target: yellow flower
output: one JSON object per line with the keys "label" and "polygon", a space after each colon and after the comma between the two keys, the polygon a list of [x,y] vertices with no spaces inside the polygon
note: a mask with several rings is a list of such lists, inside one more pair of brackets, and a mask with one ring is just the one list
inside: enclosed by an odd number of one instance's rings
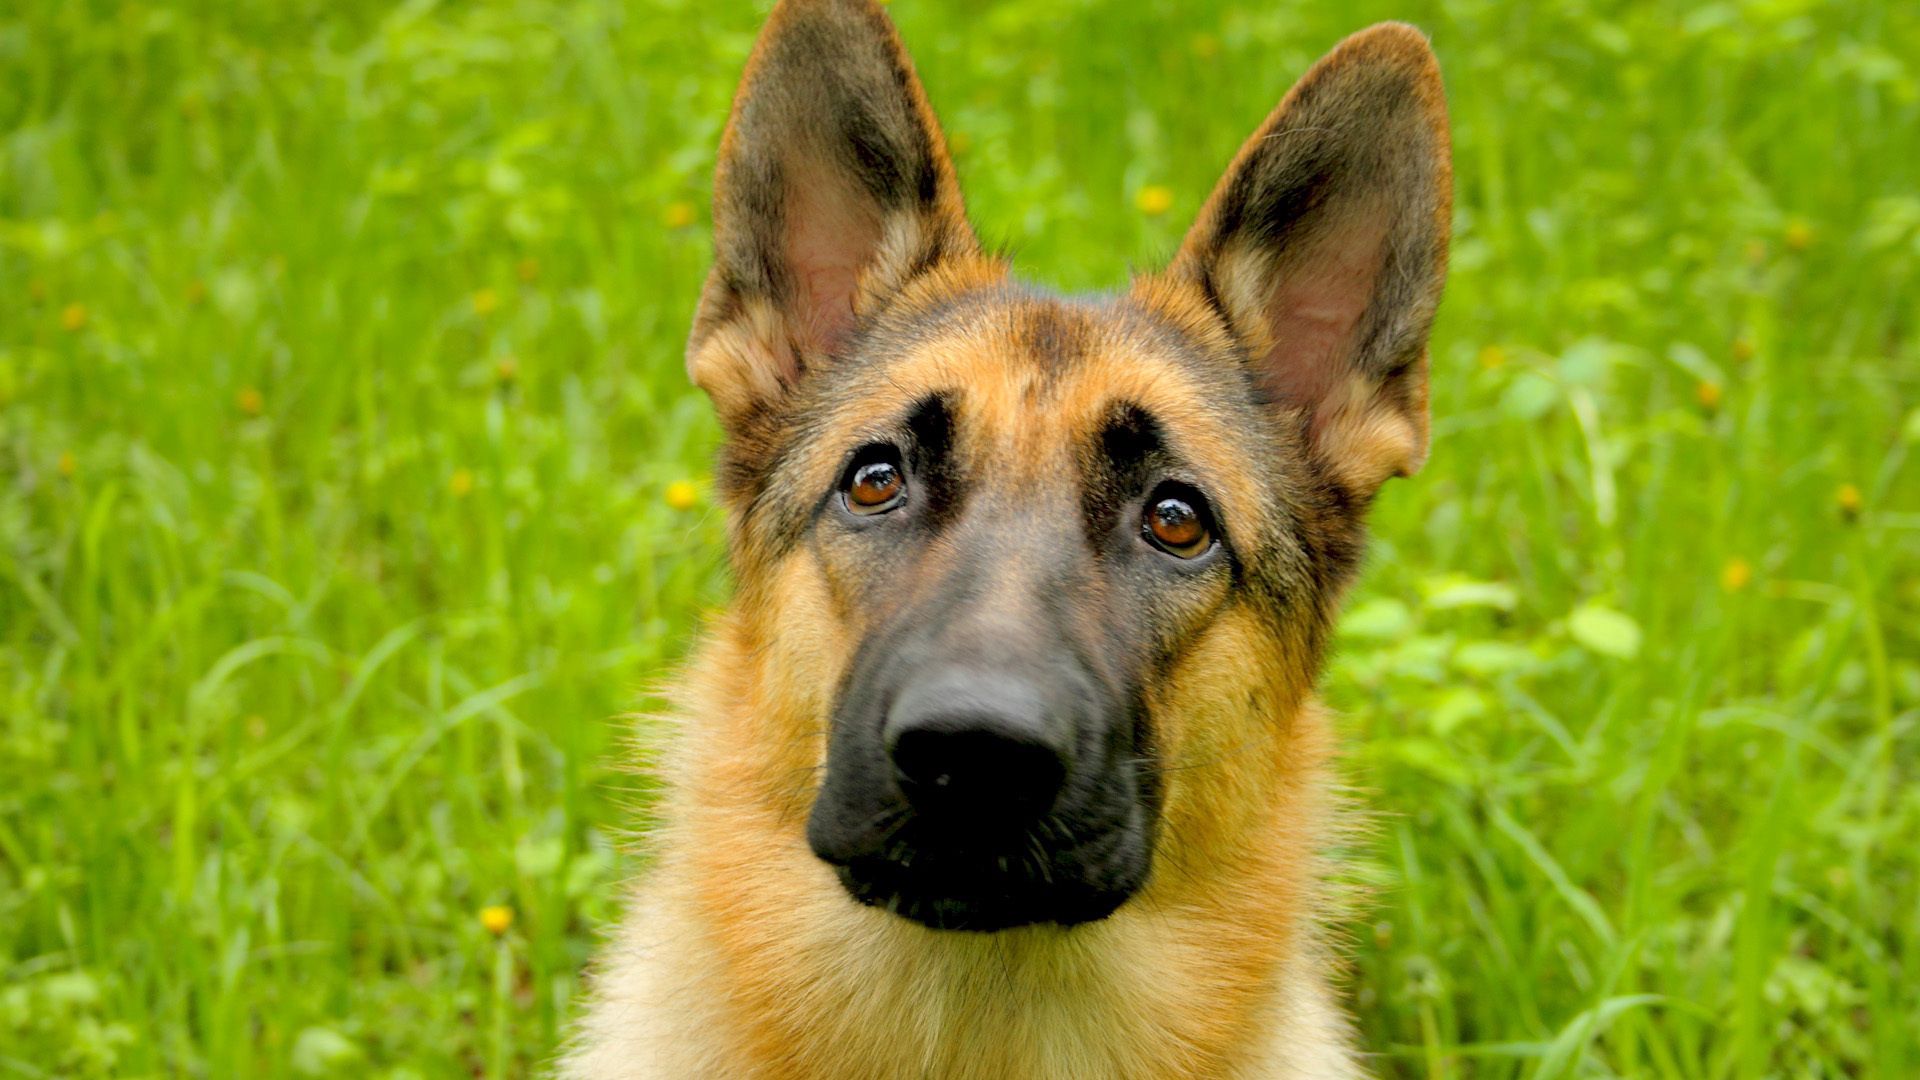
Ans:
{"label": "yellow flower", "polygon": [[85,306],[76,302],[67,304],[62,310],[60,318],[62,328],[69,332],[76,332],[84,328],[88,321],[88,312]]}
{"label": "yellow flower", "polygon": [[1495,344],[1488,344],[1481,349],[1478,355],[1478,362],[1484,369],[1491,370],[1503,366],[1507,360],[1507,354],[1502,346]]}
{"label": "yellow flower", "polygon": [[489,905],[480,910],[479,919],[486,931],[496,937],[503,936],[512,926],[515,916],[514,909],[505,905]]}
{"label": "yellow flower", "polygon": [[1721,386],[1715,382],[1703,380],[1697,384],[1695,391],[1698,402],[1705,410],[1712,411],[1717,409],[1722,399],[1723,394]]}
{"label": "yellow flower", "polygon": [[235,396],[235,404],[238,409],[249,416],[258,416],[262,412],[264,403],[261,393],[255,388],[248,386],[240,389]]}
{"label": "yellow flower", "polygon": [[1851,521],[1858,517],[1862,508],[1862,494],[1856,485],[1850,482],[1839,485],[1835,497],[1837,506],[1844,519]]}
{"label": "yellow flower", "polygon": [[1173,194],[1170,189],[1162,185],[1150,184],[1140,188],[1136,195],[1136,206],[1142,212],[1150,216],[1157,216],[1166,212],[1172,206]]}
{"label": "yellow flower", "polygon": [[1731,593],[1744,589],[1751,582],[1752,572],[1750,564],[1743,558],[1735,557],[1727,562],[1721,573],[1720,582],[1724,591]]}
{"label": "yellow flower", "polygon": [[500,358],[495,365],[495,374],[498,381],[503,384],[513,383],[517,377],[517,359],[509,354]]}
{"label": "yellow flower", "polygon": [[1786,225],[1783,235],[1783,240],[1788,248],[1795,251],[1805,251],[1815,239],[1815,234],[1811,225],[1803,220],[1795,219]]}
{"label": "yellow flower", "polygon": [[663,209],[661,219],[666,228],[675,229],[685,228],[695,221],[695,208],[691,203],[684,201],[676,201],[669,204]]}
{"label": "yellow flower", "polygon": [[667,484],[663,494],[664,500],[669,507],[678,511],[692,510],[699,502],[699,493],[694,484],[688,481],[682,480]]}
{"label": "yellow flower", "polygon": [[532,257],[524,257],[516,265],[516,276],[524,283],[533,283],[539,276],[541,268],[538,260]]}
{"label": "yellow flower", "polygon": [[488,287],[482,287],[473,294],[471,300],[472,310],[477,316],[486,317],[492,313],[498,308],[499,298],[495,290]]}
{"label": "yellow flower", "polygon": [[72,451],[62,451],[58,457],[56,463],[56,469],[62,477],[71,478],[77,470],[77,461]]}
{"label": "yellow flower", "polygon": [[1751,338],[1743,335],[1735,339],[1731,345],[1731,355],[1737,361],[1744,362],[1751,359],[1756,354],[1756,347]]}
{"label": "yellow flower", "polygon": [[474,485],[474,477],[471,471],[465,468],[458,468],[452,474],[449,481],[449,489],[455,497],[464,497],[472,492]]}

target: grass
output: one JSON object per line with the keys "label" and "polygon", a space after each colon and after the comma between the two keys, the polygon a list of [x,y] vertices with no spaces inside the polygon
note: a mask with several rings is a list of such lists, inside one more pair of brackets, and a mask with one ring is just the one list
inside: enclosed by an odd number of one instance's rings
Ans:
{"label": "grass", "polygon": [[[16,0],[0,18],[0,1076],[518,1076],[538,1069],[564,1030],[582,966],[632,864],[614,840],[643,816],[648,793],[618,769],[617,722],[727,591],[705,477],[717,430],[680,371],[680,347],[706,256],[705,186],[728,94],[762,12],[742,4],[293,0],[224,5]],[[1355,865],[1375,901],[1354,932],[1356,1013],[1385,1073],[1442,1077],[1902,1077],[1920,1072],[1920,36],[1920,9],[1888,0],[1500,5],[1464,0],[1355,5],[896,3],[893,8],[951,133],[977,225],[1040,281],[1102,289],[1165,257],[1231,151],[1312,58],[1367,20],[1408,17],[1433,33],[1451,86],[1459,184],[1454,272],[1434,343],[1435,454],[1423,476],[1389,486],[1327,691],[1348,723],[1351,775],[1380,816]]]}

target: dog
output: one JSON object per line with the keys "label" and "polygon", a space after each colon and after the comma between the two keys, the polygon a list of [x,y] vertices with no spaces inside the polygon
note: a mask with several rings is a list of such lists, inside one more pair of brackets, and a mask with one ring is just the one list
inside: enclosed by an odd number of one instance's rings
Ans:
{"label": "dog", "polygon": [[1446,271],[1451,195],[1449,132],[1438,63],[1420,31],[1385,23],[1350,36],[1307,71],[1234,158],[1169,265],[1114,296],[1065,298],[1019,282],[970,230],[943,137],[896,31],[871,0],[783,0],[753,48],[717,155],[713,264],[692,325],[686,366],[715,407],[724,437],[714,476],[737,590],[678,681],[652,856],[623,922],[596,961],[589,1004],[559,1068],[567,1078],[1031,1078],[1352,1077],[1366,1072],[1337,995],[1342,966],[1330,927],[1344,910],[1326,863],[1348,817],[1332,775],[1333,735],[1313,691],[1340,601],[1362,557],[1364,513],[1385,479],[1415,472],[1428,452],[1427,340]]}

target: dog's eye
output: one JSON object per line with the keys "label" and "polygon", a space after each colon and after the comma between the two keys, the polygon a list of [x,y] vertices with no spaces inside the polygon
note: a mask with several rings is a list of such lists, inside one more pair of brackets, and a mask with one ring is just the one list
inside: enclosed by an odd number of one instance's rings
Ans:
{"label": "dog's eye", "polygon": [[1143,518],[1142,535],[1156,547],[1183,559],[1197,558],[1213,548],[1214,538],[1204,513],[1204,500],[1198,493],[1182,487],[1166,486],[1157,491],[1148,501]]}
{"label": "dog's eye", "polygon": [[849,469],[843,483],[844,500],[849,512],[861,515],[879,514],[893,509],[902,502],[906,491],[906,478],[897,453],[890,447],[872,447],[861,452]]}

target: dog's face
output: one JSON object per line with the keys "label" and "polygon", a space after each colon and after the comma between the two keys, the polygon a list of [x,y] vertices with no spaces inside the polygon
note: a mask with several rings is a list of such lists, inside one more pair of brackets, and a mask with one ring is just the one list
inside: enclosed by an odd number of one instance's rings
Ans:
{"label": "dog's face", "polygon": [[1070,301],[1018,286],[973,240],[938,130],[898,41],[877,8],[850,0],[789,0],[776,10],[753,55],[721,152],[715,199],[716,262],[688,350],[691,375],[712,396],[728,434],[719,478],[733,517],[733,562],[765,666],[766,776],[807,778],[806,840],[855,898],[940,929],[987,929],[1102,919],[1268,786],[1287,780],[1272,738],[1308,694],[1336,600],[1358,557],[1362,510],[1386,476],[1413,471],[1426,451],[1425,340],[1444,269],[1448,198],[1446,134],[1437,73],[1422,37],[1401,26],[1352,37],[1306,76],[1235,160],[1170,269],[1118,297]]}
{"label": "dog's face", "polygon": [[769,476],[800,540],[794,556],[825,592],[827,609],[850,648],[832,705],[826,776],[812,807],[808,838],[856,896],[936,926],[992,928],[1038,921],[1080,922],[1106,915],[1145,880],[1160,808],[1165,712],[1181,705],[1152,698],[1231,604],[1281,619],[1268,578],[1306,580],[1297,511],[1277,496],[1290,485],[1283,462],[1253,388],[1166,319],[1130,302],[1073,303],[987,286],[926,311],[905,307],[869,330],[854,355],[808,394],[792,429],[805,432]]}

